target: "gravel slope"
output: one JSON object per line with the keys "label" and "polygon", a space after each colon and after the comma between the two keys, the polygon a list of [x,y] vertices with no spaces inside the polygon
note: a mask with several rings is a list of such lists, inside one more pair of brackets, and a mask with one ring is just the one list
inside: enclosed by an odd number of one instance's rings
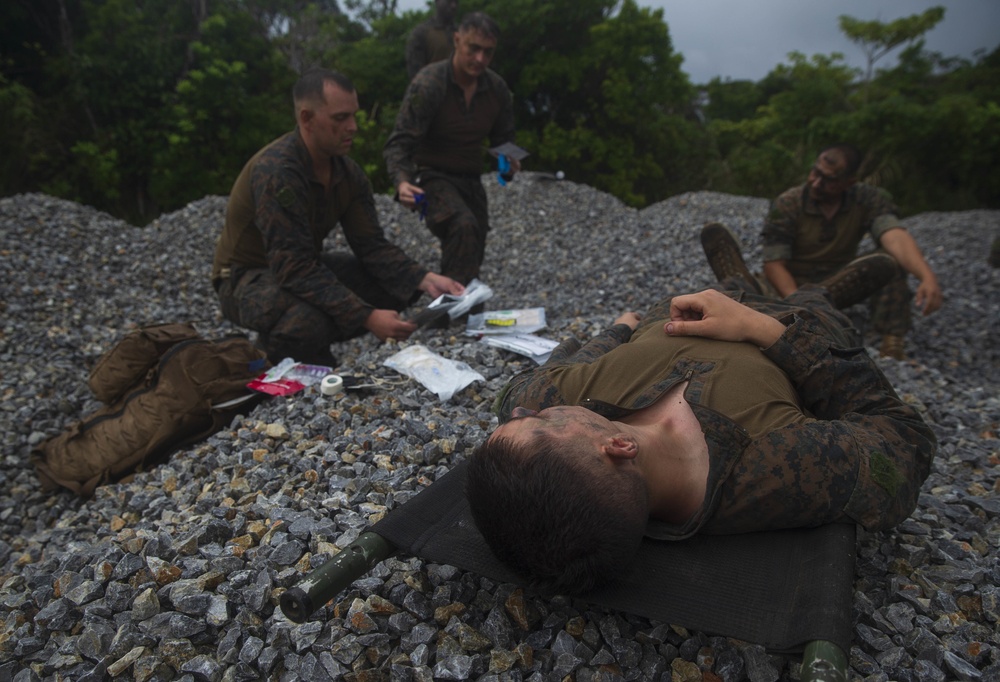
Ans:
{"label": "gravel slope", "polygon": [[[795,658],[768,655],[759,647],[590,607],[582,601],[536,599],[475,575],[403,556],[384,562],[304,625],[291,624],[277,609],[277,595],[470,452],[495,424],[488,407],[497,390],[528,361],[440,330],[413,338],[445,356],[466,361],[486,377],[443,404],[414,382],[330,401],[314,390],[266,402],[227,429],[126,483],[104,486],[90,501],[41,491],[27,460],[30,447],[98,407],[85,383],[97,358],[132,327],[155,322],[193,320],[207,337],[234,330],[218,316],[208,277],[213,244],[225,207],[224,197],[207,197],[140,229],[79,205],[37,194],[0,199],[0,421],[0,680],[95,680],[118,676],[139,680],[379,679],[596,680],[629,679],[767,681],[798,678]],[[985,265],[989,243],[1000,231],[1000,210],[921,214],[905,220],[941,279],[947,300],[943,311],[917,322],[905,362],[878,361],[903,397],[922,408],[941,441],[939,455],[914,516],[893,533],[859,534],[852,680],[1000,680],[1000,501],[1000,399],[1000,272]],[[643,309],[664,292],[702,288],[712,279],[697,239],[704,222],[724,221],[742,237],[751,267],[760,267],[758,235],[768,201],[707,192],[679,196],[638,211],[588,187],[527,173],[504,190],[488,177],[494,228],[483,278],[497,293],[489,308],[545,306],[552,338],[595,333],[624,309]],[[378,207],[391,237],[419,260],[434,268],[437,246],[413,216],[381,196]],[[400,377],[380,364],[399,347],[361,339],[340,346],[341,372],[398,381]],[[851,312],[862,326],[867,313],[859,306]],[[527,613],[521,623],[513,606],[522,601]]]}

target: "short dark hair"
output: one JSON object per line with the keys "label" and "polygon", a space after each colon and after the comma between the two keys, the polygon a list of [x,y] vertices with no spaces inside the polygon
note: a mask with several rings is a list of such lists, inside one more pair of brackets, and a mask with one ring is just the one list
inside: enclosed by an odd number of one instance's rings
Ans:
{"label": "short dark hair", "polygon": [[474,12],[464,15],[458,27],[458,32],[463,32],[469,30],[475,30],[481,32],[490,37],[499,40],[501,31],[499,26],[493,19],[483,12]]}
{"label": "short dark hair", "polygon": [[471,456],[467,472],[466,493],[475,523],[495,555],[534,588],[545,593],[574,594],[584,592],[626,571],[642,539],[647,518],[646,489],[640,478],[624,479],[622,485],[612,486],[589,475],[585,467],[571,465],[580,458],[561,450],[560,444],[551,439],[542,439],[533,444],[530,452],[518,448],[509,438],[494,437],[481,444]]}
{"label": "short dark hair", "polygon": [[835,151],[842,157],[845,163],[845,177],[852,178],[856,176],[860,168],[862,160],[862,155],[860,151],[856,146],[846,143],[841,142],[825,147],[820,151],[820,155],[829,151]]}
{"label": "short dark hair", "polygon": [[315,67],[306,71],[298,80],[293,87],[292,93],[293,103],[297,110],[303,102],[308,100],[325,102],[324,86],[326,82],[332,82],[346,92],[351,93],[355,91],[354,85],[347,76],[334,70],[319,67]]}

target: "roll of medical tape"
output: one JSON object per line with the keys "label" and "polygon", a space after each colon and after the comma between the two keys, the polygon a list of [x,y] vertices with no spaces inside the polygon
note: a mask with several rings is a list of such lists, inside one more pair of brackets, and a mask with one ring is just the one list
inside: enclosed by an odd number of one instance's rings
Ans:
{"label": "roll of medical tape", "polygon": [[343,380],[339,375],[331,374],[323,378],[320,388],[323,395],[332,396],[340,393],[343,389]]}

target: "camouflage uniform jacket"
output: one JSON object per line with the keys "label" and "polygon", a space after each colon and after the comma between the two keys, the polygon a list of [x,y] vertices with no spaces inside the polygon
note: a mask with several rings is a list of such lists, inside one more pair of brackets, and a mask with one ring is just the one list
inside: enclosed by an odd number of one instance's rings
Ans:
{"label": "camouflage uniform jacket", "polygon": [[807,527],[836,522],[856,522],[871,530],[887,529],[903,521],[915,508],[920,486],[927,477],[936,447],[936,438],[915,409],[899,399],[891,385],[862,348],[843,348],[831,343],[830,337],[809,311],[787,312],[792,308],[774,299],[726,292],[746,304],[781,320],[787,327],[780,339],[762,352],[788,376],[799,395],[803,409],[816,418],[805,423],[786,426],[753,439],[737,423],[700,403],[712,379],[713,364],[684,357],[628,405],[613,405],[574,395],[561,394],[557,368],[577,363],[590,364],[631,338],[632,330],[626,325],[614,325],[582,346],[574,339],[557,347],[546,364],[517,375],[498,398],[495,409],[502,423],[508,420],[515,406],[538,410],[555,405],[580,404],[610,419],[619,419],[656,401],[679,382],[688,381],[685,397],[701,425],[709,448],[710,468],[703,508],[682,525],[650,520],[646,533],[653,538],[677,540],[699,532],[722,534],[795,527]]}
{"label": "camouflage uniform jacket", "polygon": [[387,240],[379,223],[370,183],[357,163],[345,156],[331,157],[332,173],[329,192],[315,176],[310,154],[296,129],[269,144],[248,161],[234,185],[229,198],[224,229],[218,240],[213,267],[213,279],[222,276],[224,269],[237,267],[245,269],[270,268],[284,289],[337,319],[344,328],[360,330],[374,308],[339,281],[335,274],[320,261],[324,240],[339,222],[350,248],[369,273],[397,298],[406,300],[413,294],[428,271]]}
{"label": "camouflage uniform jacket", "polygon": [[451,59],[431,64],[420,71],[408,87],[392,132],[385,145],[383,152],[390,178],[396,187],[403,181],[414,182],[421,168],[430,168],[447,173],[479,176],[483,169],[483,141],[487,136],[492,147],[514,140],[514,125],[512,96],[503,79],[489,68],[479,76],[476,90],[468,107],[462,89],[455,81]]}
{"label": "camouflage uniform jacket", "polygon": [[784,260],[789,271],[797,282],[816,281],[839,269],[856,257],[859,244],[867,231],[877,245],[885,231],[901,226],[896,215],[897,209],[888,194],[870,185],[858,183],[853,185],[846,191],[840,208],[831,221],[826,220],[816,203],[809,198],[808,185],[803,185],[787,190],[773,201],[762,231],[762,255],[764,261]]}
{"label": "camouflage uniform jacket", "polygon": [[415,26],[411,32],[407,41],[405,55],[408,74],[410,80],[425,66],[431,63],[447,59],[451,56],[454,44],[454,34],[456,30],[454,23],[445,25],[439,23],[435,16]]}

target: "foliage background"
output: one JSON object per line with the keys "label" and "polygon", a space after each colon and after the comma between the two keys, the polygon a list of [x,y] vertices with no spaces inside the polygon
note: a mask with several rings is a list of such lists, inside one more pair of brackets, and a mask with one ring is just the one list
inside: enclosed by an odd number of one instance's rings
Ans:
{"label": "foliage background", "polygon": [[[925,51],[922,36],[945,17],[941,7],[886,24],[841,17],[840,28],[869,58],[866,70],[848,68],[841,55],[791,55],[759,82],[722,80],[691,84],[660,11],[641,8],[632,0],[463,0],[461,11],[484,10],[499,21],[504,31],[494,66],[516,94],[519,143],[531,151],[526,169],[565,172],[567,177],[609,192],[638,207],[684,192],[704,189],[769,197],[801,181],[822,145],[847,140],[867,151],[862,174],[892,192],[905,212],[1000,207],[1000,48],[970,61]],[[139,224],[208,194],[226,194],[243,163],[264,144],[293,126],[290,90],[298,74],[314,64],[347,72],[356,83],[364,112],[353,156],[364,166],[377,191],[390,191],[380,153],[406,86],[404,49],[407,33],[431,11],[397,13],[396,0],[80,0],[8,0],[0,5],[0,196],[35,190],[89,204]],[[877,61],[896,50],[898,65],[882,70]]]}

